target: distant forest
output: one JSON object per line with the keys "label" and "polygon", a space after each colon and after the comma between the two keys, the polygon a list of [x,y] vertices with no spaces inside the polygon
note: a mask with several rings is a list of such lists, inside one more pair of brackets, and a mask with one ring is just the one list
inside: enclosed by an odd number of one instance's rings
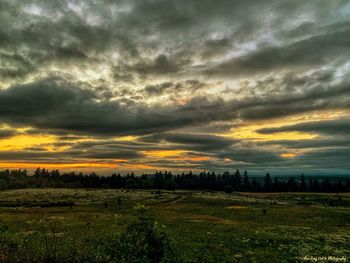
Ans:
{"label": "distant forest", "polygon": [[350,178],[338,177],[306,177],[302,174],[296,177],[283,178],[273,177],[268,173],[263,177],[259,177],[249,178],[247,170],[242,173],[237,169],[234,173],[226,172],[219,174],[213,172],[202,172],[198,174],[193,174],[192,172],[173,175],[171,172],[157,172],[154,174],[144,174],[140,176],[136,176],[132,173],[124,175],[118,174],[113,174],[110,176],[103,176],[93,173],[87,174],[71,172],[69,173],[60,173],[59,170],[50,170],[37,168],[33,175],[29,175],[27,170],[8,170],[0,171],[0,189],[37,188],[107,188],[116,189],[120,188],[131,189],[159,189],[174,190],[178,189],[189,190],[202,190],[223,191],[230,193],[236,191],[259,192],[350,192]]}

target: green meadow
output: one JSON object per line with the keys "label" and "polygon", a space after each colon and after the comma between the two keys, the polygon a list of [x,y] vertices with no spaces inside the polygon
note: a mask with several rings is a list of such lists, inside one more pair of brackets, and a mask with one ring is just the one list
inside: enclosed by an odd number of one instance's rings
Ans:
{"label": "green meadow", "polygon": [[[306,262],[304,257],[334,257],[350,260],[350,194],[290,193],[236,193],[228,194],[220,192],[186,191],[116,190],[58,189],[21,189],[0,192],[0,262]],[[142,237],[144,229],[151,229],[143,236],[151,236],[153,244],[157,245],[165,256],[160,258],[140,257],[140,253],[150,248],[144,245]],[[146,223],[140,219],[140,210],[147,215]]]}

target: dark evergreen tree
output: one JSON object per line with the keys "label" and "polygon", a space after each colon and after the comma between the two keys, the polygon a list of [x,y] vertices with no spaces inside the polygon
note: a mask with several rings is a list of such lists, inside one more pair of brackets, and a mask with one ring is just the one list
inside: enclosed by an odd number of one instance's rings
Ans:
{"label": "dark evergreen tree", "polygon": [[288,179],[287,183],[287,187],[288,191],[292,192],[296,192],[297,190],[297,183],[296,183],[294,178],[292,177]]}
{"label": "dark evergreen tree", "polygon": [[241,189],[241,179],[242,181],[240,171],[237,169],[233,177],[233,186],[236,191],[242,190]]}
{"label": "dark evergreen tree", "polygon": [[253,180],[251,184],[251,190],[254,192],[260,192],[262,190],[261,187],[260,183],[255,180],[257,179],[253,179]]}
{"label": "dark evergreen tree", "polygon": [[321,186],[321,191],[324,192],[332,192],[332,185],[328,176],[327,178],[326,176],[325,180],[322,181]]}
{"label": "dark evergreen tree", "polygon": [[244,191],[248,191],[250,188],[250,184],[247,171],[245,169],[244,173],[243,184],[243,189]]}
{"label": "dark evergreen tree", "polygon": [[267,173],[264,179],[264,187],[263,187],[265,192],[270,192],[272,189],[272,182],[270,173]]}
{"label": "dark evergreen tree", "polygon": [[320,185],[317,179],[318,178],[315,178],[312,183],[311,189],[312,187],[312,192],[320,192]]}
{"label": "dark evergreen tree", "polygon": [[300,181],[300,190],[301,192],[305,192],[307,190],[306,187],[305,178],[303,173],[302,173]]}
{"label": "dark evergreen tree", "polygon": [[350,179],[346,178],[338,178],[332,181],[329,177],[324,178],[320,184],[317,178],[308,177],[308,184],[306,184],[304,174],[301,175],[300,181],[296,182],[296,178],[292,177],[287,180],[274,177],[272,182],[271,174],[267,173],[263,180],[263,186],[255,179],[250,181],[246,170],[242,179],[238,170],[234,175],[226,172],[217,175],[213,172],[201,172],[200,174],[184,173],[174,176],[169,172],[157,172],[154,174],[144,174],[140,176],[136,176],[132,173],[124,175],[116,174],[115,173],[110,176],[101,176],[95,173],[86,174],[73,172],[60,174],[58,170],[49,170],[37,168],[34,173],[34,176],[29,176],[27,170],[8,170],[0,171],[0,189],[4,189],[34,187],[60,187],[101,188],[125,188],[134,189],[138,188],[147,189],[166,189],[170,190],[179,189],[199,190],[200,189],[207,190],[224,191],[226,186],[231,186],[233,190],[258,192],[262,191],[267,192],[301,191],[322,192],[350,192]]}

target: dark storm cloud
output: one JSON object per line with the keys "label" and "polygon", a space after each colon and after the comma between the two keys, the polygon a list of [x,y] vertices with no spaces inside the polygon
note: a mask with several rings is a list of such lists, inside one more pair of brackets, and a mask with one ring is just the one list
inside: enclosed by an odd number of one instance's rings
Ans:
{"label": "dark storm cloud", "polygon": [[231,48],[232,48],[232,40],[228,38],[222,38],[220,39],[211,39],[206,41],[204,45],[204,48],[201,55],[204,58],[209,58],[213,57],[217,55],[224,54]]}
{"label": "dark storm cloud", "polygon": [[83,152],[80,150],[69,150],[53,152],[47,152],[45,148],[35,147],[30,147],[32,148],[27,148],[21,151],[0,151],[0,156],[1,160],[6,161],[14,161],[18,160],[25,161],[46,161],[54,163],[57,161],[65,159],[70,162],[79,162],[79,160],[108,160],[121,159],[132,160],[144,156],[136,151],[115,149],[113,150],[109,149],[109,151],[101,147],[101,148],[96,147],[88,150],[90,151]]}
{"label": "dark storm cloud", "polygon": [[317,31],[317,27],[316,27],[315,23],[311,22],[305,22],[303,23],[289,31],[281,33],[284,34],[288,37],[292,38],[301,37],[312,34]]}
{"label": "dark storm cloud", "polygon": [[[67,151],[77,155],[92,158],[112,158],[113,155],[115,159],[116,158],[126,158],[133,159],[143,157],[142,151],[155,149],[158,146],[143,143],[138,141],[119,141],[112,139],[100,139],[100,140],[77,142],[67,142],[67,146],[69,146],[69,150]],[[165,150],[169,148],[164,147]]]}
{"label": "dark storm cloud", "polygon": [[[1,74],[16,77],[31,72],[44,63],[60,60],[72,63],[81,59],[93,60],[112,50],[122,54],[124,61],[116,63],[116,75],[133,79],[133,72],[125,72],[125,68],[143,74],[166,74],[180,72],[189,67],[193,59],[198,55],[209,57],[216,54],[224,54],[229,51],[233,43],[240,45],[246,41],[252,41],[266,32],[266,22],[269,28],[274,29],[272,33],[283,35],[283,28],[292,29],[285,15],[296,16],[300,13],[307,13],[317,22],[329,12],[335,13],[346,4],[341,1],[321,1],[322,3],[306,3],[302,1],[281,1],[272,0],[262,3],[258,1],[229,1],[223,0],[216,2],[205,0],[176,1],[168,0],[146,1],[62,1],[58,3],[38,1],[3,1],[0,13],[1,58],[10,64],[2,63]],[[257,50],[229,62],[223,62],[214,67],[208,67],[208,73],[226,74],[236,70],[247,72],[299,63],[313,63],[328,60],[346,50],[344,45],[348,44],[348,26],[321,26],[317,35],[310,35],[310,30],[301,30],[297,35],[307,36],[306,38],[291,44],[283,42],[281,46],[260,45]],[[314,46],[322,49],[322,56],[316,56]],[[296,29],[304,25],[296,23]],[[268,21],[266,17],[272,17]]]}
{"label": "dark storm cloud", "polygon": [[18,134],[19,133],[15,130],[5,129],[1,129],[0,132],[0,139],[4,139],[12,137]]}
{"label": "dark storm cloud", "polygon": [[205,71],[208,74],[228,75],[237,74],[250,74],[258,72],[268,72],[272,70],[283,70],[287,68],[298,68],[300,69],[327,63],[334,59],[338,59],[344,62],[349,55],[350,37],[350,29],[348,24],[348,28],[337,30],[333,28],[328,32],[326,34],[314,36],[283,46],[268,46],[259,48],[255,51],[219,64]]}
{"label": "dark storm cloud", "polygon": [[334,147],[332,148],[324,148],[308,151],[290,160],[289,164],[293,166],[298,165],[307,167],[312,168],[324,169],[330,171],[336,169],[343,170],[342,173],[349,171],[350,165],[348,161],[350,153],[350,147]]}
{"label": "dark storm cloud", "polygon": [[172,147],[183,149],[190,149],[198,151],[209,151],[227,148],[238,141],[220,136],[202,134],[168,133],[164,133],[162,134],[156,134],[148,136],[143,137],[141,140],[145,142],[158,143],[166,142],[168,143],[172,143]]}
{"label": "dark storm cloud", "polygon": [[297,93],[288,96],[283,94],[276,96],[271,99],[267,97],[254,98],[239,101],[235,100],[225,101],[219,98],[209,99],[205,97],[194,97],[183,105],[165,104],[158,104],[150,106],[141,102],[133,104],[126,104],[121,100],[111,100],[107,99],[91,89],[81,88],[75,84],[63,78],[51,77],[27,84],[13,86],[8,89],[0,91],[0,112],[2,121],[14,125],[24,125],[31,126],[41,129],[46,129],[60,133],[68,132],[112,135],[123,134],[144,134],[168,130],[206,122],[226,120],[234,120],[239,116],[244,119],[265,119],[293,114],[318,109],[346,108],[350,102],[347,96],[341,96],[349,93],[349,86],[345,83],[341,83],[334,86],[319,86],[313,87],[303,93]]}
{"label": "dark storm cloud", "polygon": [[147,96],[159,96],[165,94],[170,94],[189,93],[193,93],[199,90],[205,89],[209,85],[205,83],[197,80],[184,80],[186,81],[181,81],[173,83],[174,82],[164,82],[159,84],[151,85],[146,86],[143,91]]}
{"label": "dark storm cloud", "polygon": [[34,149],[19,151],[13,151],[15,150],[7,151],[0,151],[0,159],[4,161],[17,160],[25,161],[32,160],[30,161],[39,160],[47,160],[51,158],[57,158],[62,157],[60,153],[58,153],[48,152],[41,148],[34,148]]}
{"label": "dark storm cloud", "polygon": [[73,136],[62,136],[58,139],[61,141],[72,141],[84,138],[85,137]]}
{"label": "dark storm cloud", "polygon": [[323,134],[330,135],[350,135],[350,118],[342,118],[340,119],[321,121],[307,122],[294,125],[278,127],[279,128],[266,128],[258,130],[257,132],[265,134],[280,132],[296,131],[303,132],[310,132]]}
{"label": "dark storm cloud", "polygon": [[24,75],[33,70],[35,67],[32,62],[22,55],[14,53],[7,53],[2,51],[1,53],[0,51],[0,59],[1,63],[0,70],[0,76],[4,78],[15,78],[19,76]]}
{"label": "dark storm cloud", "polygon": [[266,82],[261,83],[257,82],[255,88],[258,93],[261,88],[263,95],[256,95],[251,99],[247,99],[241,102],[241,107],[243,108],[240,112],[240,117],[244,119],[266,119],[279,117],[316,110],[335,109],[347,109],[350,105],[350,80],[347,76],[340,80],[333,77],[331,72],[327,72],[320,71],[311,75],[293,76],[288,75],[282,78],[274,78]]}
{"label": "dark storm cloud", "polygon": [[[349,167],[350,165],[347,161],[350,154],[350,147],[341,147],[337,148],[323,149],[307,152],[302,156],[298,157],[301,158],[305,157],[309,159],[313,159],[319,161],[319,157],[320,158],[325,161],[329,166],[329,164],[333,165],[336,163],[348,163]],[[333,160],[335,163],[332,164]]]}
{"label": "dark storm cloud", "polygon": [[148,133],[182,127],[190,124],[203,122],[213,120],[217,118],[226,118],[232,116],[232,113],[227,114],[224,108],[216,107],[219,102],[215,101],[211,102],[204,98],[197,98],[190,101],[184,106],[168,105],[157,105],[152,108],[144,104],[140,103],[136,105],[126,105],[117,101],[110,101],[99,97],[91,90],[80,88],[62,78],[54,77],[23,85],[14,86],[6,90],[0,90],[0,118],[3,122],[15,125],[29,125],[41,129],[56,130],[58,134],[67,131],[79,133],[102,134],[139,134]]}
{"label": "dark storm cloud", "polygon": [[164,93],[168,90],[172,88],[173,88],[173,83],[169,82],[165,82],[160,84],[154,85],[152,85],[146,86],[144,90],[146,94],[151,95],[149,96],[156,95],[160,95]]}
{"label": "dark storm cloud", "polygon": [[104,159],[128,159],[128,160],[142,157],[142,154],[139,153],[135,151],[117,150],[117,149],[110,151],[112,150],[109,151],[103,148],[97,149],[99,148],[94,148],[92,150],[94,151],[90,152],[84,153],[79,153],[78,152],[77,157],[82,158]]}
{"label": "dark storm cloud", "polygon": [[262,142],[258,143],[261,145],[275,145],[285,147],[286,150],[291,149],[292,152],[294,148],[295,149],[302,149],[311,148],[318,149],[316,148],[343,147],[350,147],[350,141],[348,137],[346,136],[342,136],[344,137],[334,138],[335,137],[328,138],[330,137],[312,139],[296,140],[278,140]]}
{"label": "dark storm cloud", "polygon": [[[74,3],[69,1],[60,1],[60,4],[48,3],[37,1],[26,2],[18,1],[5,1],[4,5],[7,7],[0,12],[0,20],[1,24],[0,31],[1,40],[0,47],[0,60],[5,61],[0,68],[0,74],[4,76],[17,77],[35,70],[42,65],[54,61],[61,61],[75,63],[81,59],[94,60],[97,55],[106,51],[113,45],[113,47],[123,52],[124,56],[138,56],[133,40],[129,40],[129,34],[125,33],[123,27],[114,27],[108,22],[97,25],[91,24],[86,18],[92,15],[89,7],[85,18],[73,10],[69,8],[70,4],[74,7]],[[98,8],[99,15],[103,15],[105,10]],[[110,19],[108,16],[102,19]]]}
{"label": "dark storm cloud", "polygon": [[184,65],[188,63],[187,61],[176,61],[178,60],[171,61],[166,55],[162,54],[156,57],[154,61],[148,63],[146,62],[139,63],[134,66],[134,71],[135,69],[138,73],[145,74],[160,74],[175,73],[179,71],[182,67]]}

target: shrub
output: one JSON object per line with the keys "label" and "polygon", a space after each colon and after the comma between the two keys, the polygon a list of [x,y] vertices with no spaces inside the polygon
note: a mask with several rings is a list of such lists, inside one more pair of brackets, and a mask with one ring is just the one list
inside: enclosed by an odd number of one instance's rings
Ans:
{"label": "shrub", "polygon": [[65,234],[67,230],[64,225],[55,220],[40,220],[37,225],[32,225],[32,230],[19,233],[15,235],[7,230],[7,227],[0,222],[0,262],[8,262],[19,263],[26,262],[39,263],[43,262],[56,263],[86,262],[107,263],[117,262],[124,263],[171,263],[184,262],[175,249],[173,244],[162,229],[163,227],[158,224],[154,219],[149,210],[143,207],[139,207],[136,211],[136,217],[128,223],[127,228],[121,234],[108,228],[98,229],[88,229],[80,236],[70,237]]}
{"label": "shrub", "polygon": [[129,223],[125,232],[121,235],[115,257],[117,262],[134,262],[151,263],[170,262],[174,263],[183,261],[175,249],[172,243],[161,229],[161,227],[154,219],[147,208],[141,207],[137,208],[137,216],[135,220]]}

